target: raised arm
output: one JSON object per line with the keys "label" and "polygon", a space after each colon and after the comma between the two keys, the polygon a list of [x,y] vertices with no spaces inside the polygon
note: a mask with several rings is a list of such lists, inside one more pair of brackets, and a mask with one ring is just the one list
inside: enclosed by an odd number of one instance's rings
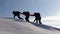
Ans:
{"label": "raised arm", "polygon": [[30,16],[35,16],[31,14]]}

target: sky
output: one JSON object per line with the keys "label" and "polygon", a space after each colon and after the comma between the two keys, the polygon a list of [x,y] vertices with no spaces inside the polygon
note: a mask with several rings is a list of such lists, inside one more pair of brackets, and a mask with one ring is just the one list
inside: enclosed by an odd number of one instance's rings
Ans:
{"label": "sky", "polygon": [[[23,12],[24,11],[28,11],[32,14],[35,12],[39,12],[41,15],[43,24],[44,23],[48,23],[48,21],[50,25],[50,23],[53,25],[56,25],[54,23],[57,22],[58,24],[57,25],[60,24],[59,21],[60,23],[60,17],[59,19],[60,15],[60,0],[0,0],[0,17],[13,17],[12,12],[14,11],[12,10]],[[32,17],[32,19],[33,19],[33,18]],[[53,22],[53,24],[52,23]]]}
{"label": "sky", "polygon": [[34,12],[38,12],[41,13],[42,18],[43,17],[56,15],[56,13],[60,11],[60,0],[0,0],[0,16],[4,17],[5,16],[12,16],[12,14],[11,14],[13,10],[20,11],[20,12],[27,11],[28,11],[33,14]]}

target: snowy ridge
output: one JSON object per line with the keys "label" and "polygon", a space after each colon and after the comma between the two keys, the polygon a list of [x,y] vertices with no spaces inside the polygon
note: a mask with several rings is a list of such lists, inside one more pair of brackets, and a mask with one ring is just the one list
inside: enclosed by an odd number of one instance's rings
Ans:
{"label": "snowy ridge", "polygon": [[60,34],[60,29],[49,26],[42,24],[42,25],[34,23],[30,23],[26,22],[23,20],[16,19],[10,18],[0,18],[0,34]]}

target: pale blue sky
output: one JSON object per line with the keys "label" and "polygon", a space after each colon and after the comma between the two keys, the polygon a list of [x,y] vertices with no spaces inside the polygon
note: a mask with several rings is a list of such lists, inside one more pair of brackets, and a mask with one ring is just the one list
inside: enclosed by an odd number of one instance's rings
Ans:
{"label": "pale blue sky", "polygon": [[57,11],[60,11],[60,0],[0,0],[0,17],[3,17],[8,16],[8,17],[12,16],[12,12],[13,10],[17,10],[21,12],[25,10],[25,11],[29,11],[30,13],[39,12],[40,12],[42,17],[51,16],[55,15]]}

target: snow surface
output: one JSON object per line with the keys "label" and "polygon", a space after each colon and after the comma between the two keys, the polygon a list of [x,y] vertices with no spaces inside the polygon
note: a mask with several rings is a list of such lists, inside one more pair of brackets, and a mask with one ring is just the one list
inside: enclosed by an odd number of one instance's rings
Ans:
{"label": "snow surface", "polygon": [[60,16],[46,16],[48,17],[43,17],[42,19],[42,23],[47,25],[52,26],[58,28],[60,28]]}
{"label": "snow surface", "polygon": [[30,23],[23,20],[16,19],[8,18],[0,18],[0,34],[60,34],[60,29],[56,28],[46,25],[43,24],[41,25],[42,24]]}

